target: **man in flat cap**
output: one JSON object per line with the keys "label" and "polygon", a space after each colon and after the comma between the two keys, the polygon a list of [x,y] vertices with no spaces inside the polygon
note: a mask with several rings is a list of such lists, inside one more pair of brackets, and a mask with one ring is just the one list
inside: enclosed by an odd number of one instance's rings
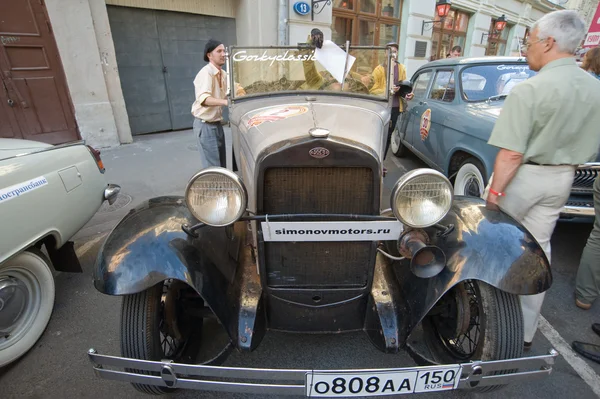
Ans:
{"label": "man in flat cap", "polygon": [[202,167],[217,166],[226,167],[226,152],[224,131],[222,125],[222,107],[229,105],[226,98],[227,92],[227,73],[221,69],[226,61],[225,48],[222,43],[211,38],[207,43],[204,50],[204,60],[209,63],[199,71],[194,80],[195,98],[191,111],[194,117],[193,130],[198,139],[199,150],[202,156]]}

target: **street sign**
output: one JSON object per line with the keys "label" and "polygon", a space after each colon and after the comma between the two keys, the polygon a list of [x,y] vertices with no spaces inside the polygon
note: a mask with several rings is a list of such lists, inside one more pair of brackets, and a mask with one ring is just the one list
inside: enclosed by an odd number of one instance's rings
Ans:
{"label": "street sign", "polygon": [[589,29],[583,46],[584,48],[593,47],[600,45],[600,4],[599,4],[596,11]]}
{"label": "street sign", "polygon": [[299,1],[295,3],[294,2],[293,8],[296,13],[300,15],[306,15],[311,12],[310,11],[310,6],[307,2]]}

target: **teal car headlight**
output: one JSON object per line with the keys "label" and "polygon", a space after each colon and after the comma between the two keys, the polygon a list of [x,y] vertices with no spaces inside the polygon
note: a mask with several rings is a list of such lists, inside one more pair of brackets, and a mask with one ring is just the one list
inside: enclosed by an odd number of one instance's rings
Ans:
{"label": "teal car headlight", "polygon": [[391,207],[397,219],[407,226],[415,228],[422,228],[430,226],[437,223],[444,218],[451,208],[453,200],[453,191],[452,186],[448,179],[441,173],[432,169],[416,169],[405,174],[398,180],[392,192],[391,199]]}

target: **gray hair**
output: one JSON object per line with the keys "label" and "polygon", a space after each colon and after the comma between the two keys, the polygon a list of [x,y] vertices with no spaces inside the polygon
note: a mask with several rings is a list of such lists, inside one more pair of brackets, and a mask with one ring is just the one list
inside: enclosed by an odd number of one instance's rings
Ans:
{"label": "gray hair", "polygon": [[562,10],[549,13],[540,18],[533,26],[533,29],[538,28],[538,39],[545,39],[552,36],[555,40],[558,48],[561,52],[573,54],[584,38],[586,32],[585,23],[576,11],[572,10]]}

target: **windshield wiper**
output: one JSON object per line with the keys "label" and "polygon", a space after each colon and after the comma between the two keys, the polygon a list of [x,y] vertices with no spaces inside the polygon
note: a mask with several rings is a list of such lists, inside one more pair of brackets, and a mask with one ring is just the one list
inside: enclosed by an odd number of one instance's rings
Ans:
{"label": "windshield wiper", "polygon": [[486,102],[490,103],[489,102],[498,100],[506,98],[508,94],[498,94],[500,95],[495,95],[488,98],[486,101]]}

